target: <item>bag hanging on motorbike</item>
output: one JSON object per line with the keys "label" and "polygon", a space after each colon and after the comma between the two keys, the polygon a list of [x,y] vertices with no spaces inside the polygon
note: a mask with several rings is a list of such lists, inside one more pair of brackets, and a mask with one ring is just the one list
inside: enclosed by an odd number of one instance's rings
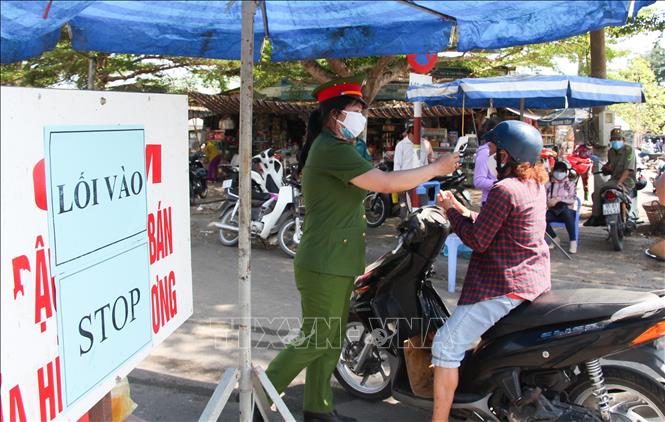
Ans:
{"label": "bag hanging on motorbike", "polygon": [[431,341],[427,336],[424,340],[419,336],[415,336],[404,343],[404,354],[410,386],[415,395],[425,398],[433,398],[433,368],[431,364]]}

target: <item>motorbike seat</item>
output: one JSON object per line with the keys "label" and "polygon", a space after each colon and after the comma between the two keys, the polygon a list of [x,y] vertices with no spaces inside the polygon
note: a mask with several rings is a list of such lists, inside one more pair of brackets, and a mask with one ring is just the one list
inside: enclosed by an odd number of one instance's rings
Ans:
{"label": "motorbike seat", "polygon": [[[254,206],[254,201],[258,202],[257,203],[256,205],[260,205],[271,198],[271,194],[266,192],[258,192],[252,189],[251,194],[251,199]],[[234,195],[238,196],[239,194],[238,189],[233,187],[229,191]]]}
{"label": "motorbike seat", "polygon": [[526,302],[517,307],[483,335],[484,340],[497,338],[508,334],[533,328],[579,321],[587,323],[608,319],[615,312],[627,306],[657,297],[654,293],[617,290],[589,289],[567,289],[547,292],[531,302]]}

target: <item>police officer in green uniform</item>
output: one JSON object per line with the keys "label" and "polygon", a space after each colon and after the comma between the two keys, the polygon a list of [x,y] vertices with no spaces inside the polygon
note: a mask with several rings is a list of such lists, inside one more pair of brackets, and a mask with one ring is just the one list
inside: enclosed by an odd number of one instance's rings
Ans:
{"label": "police officer in green uniform", "polygon": [[331,81],[317,88],[313,93],[320,105],[309,120],[307,141],[301,155],[303,196],[306,212],[302,237],[294,263],[295,282],[301,296],[302,325],[300,336],[279,353],[265,372],[280,394],[303,369],[307,368],[304,398],[304,421],[351,421],[355,419],[338,414],[334,409],[330,379],[340,356],[343,334],[346,329],[349,302],[354,278],[364,272],[366,224],[362,203],[367,190],[389,193],[411,189],[435,176],[449,174],[459,166],[459,154],[447,154],[428,166],[406,171],[385,173],[377,169],[359,155],[352,142],[365,128],[366,120],[362,113],[366,106],[362,93],[362,77],[351,77]]}
{"label": "police officer in green uniform", "polygon": [[631,192],[635,186],[636,182],[636,159],[634,150],[631,146],[626,144],[620,128],[616,128],[611,131],[610,140],[611,149],[608,153],[608,161],[603,167],[603,173],[609,173],[611,178],[601,186],[595,189],[592,198],[593,203],[592,212],[592,216],[584,224],[584,226],[601,226],[606,224],[602,215],[602,206],[600,193],[607,188],[621,188],[627,192]]}

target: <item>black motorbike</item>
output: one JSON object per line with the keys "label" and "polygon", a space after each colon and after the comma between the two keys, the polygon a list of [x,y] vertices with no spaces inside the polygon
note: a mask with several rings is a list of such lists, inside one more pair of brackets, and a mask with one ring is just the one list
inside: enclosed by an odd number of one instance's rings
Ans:
{"label": "black motorbike", "polygon": [[[368,227],[376,228],[382,225],[386,218],[400,216],[401,210],[401,206],[400,201],[393,197],[393,194],[389,194],[376,192],[369,192],[366,196],[363,203],[365,210],[365,215]],[[461,170],[457,170],[450,175],[434,178],[430,180],[440,182],[440,189],[452,191],[457,200],[467,207],[470,207],[470,197],[469,192],[465,191],[464,184],[466,180],[466,176]],[[383,163],[378,166],[379,170],[388,171],[392,171],[392,163]],[[429,197],[429,201],[435,198]],[[410,208],[407,212],[411,212]]]}
{"label": "black motorbike", "polygon": [[[533,302],[520,305],[482,336],[480,343],[467,353],[460,369],[459,385],[453,403],[453,416],[474,420],[533,421],[665,421],[665,387],[634,366],[616,364],[604,358],[627,350],[631,352],[640,347],[649,347],[647,354],[658,357],[664,351],[653,348],[654,341],[665,334],[665,291],[643,292],[591,289],[553,291],[543,294]],[[335,373],[336,378],[349,393],[361,398],[379,400],[391,395],[402,402],[427,408],[432,406],[431,340],[436,331],[451,314],[429,281],[433,264],[451,228],[438,207],[423,207],[399,226],[398,246],[367,267],[366,273],[356,279],[341,355]],[[663,380],[663,366],[655,368]]]}
{"label": "black motorbike", "polygon": [[206,198],[208,193],[207,178],[208,174],[202,162],[200,154],[195,154],[189,157],[189,172],[190,194],[190,205],[194,205],[197,196],[202,199]]}

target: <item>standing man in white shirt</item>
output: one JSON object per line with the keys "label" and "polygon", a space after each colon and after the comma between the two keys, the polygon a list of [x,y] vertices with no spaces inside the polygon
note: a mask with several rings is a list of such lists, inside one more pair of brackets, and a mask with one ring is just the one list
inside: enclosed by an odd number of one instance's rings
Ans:
{"label": "standing man in white shirt", "polygon": [[[429,152],[424,144],[415,144],[414,129],[413,122],[409,121],[406,128],[405,137],[396,145],[394,153],[394,171],[408,170],[420,167],[429,164],[428,156]],[[405,220],[408,214],[408,208],[410,208],[410,199],[407,191],[399,193],[400,203],[400,219]]]}

